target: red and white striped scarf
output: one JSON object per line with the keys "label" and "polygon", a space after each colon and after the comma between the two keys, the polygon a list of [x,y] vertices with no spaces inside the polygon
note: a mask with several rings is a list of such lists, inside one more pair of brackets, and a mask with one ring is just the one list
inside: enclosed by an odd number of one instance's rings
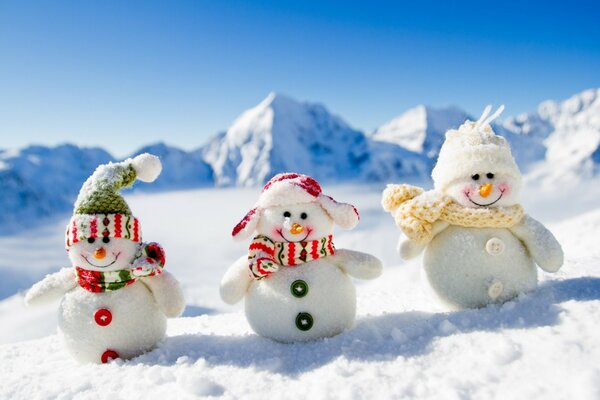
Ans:
{"label": "red and white striped scarf", "polygon": [[84,289],[91,292],[98,293],[118,290],[135,282],[141,278],[146,278],[155,276],[161,273],[166,262],[164,249],[157,243],[152,242],[147,244],[142,244],[130,266],[132,268],[113,271],[96,271],[88,270],[75,266],[78,284]]}
{"label": "red and white striped scarf", "polygon": [[335,254],[335,249],[332,239],[332,235],[315,240],[300,242],[276,242],[265,236],[259,235],[254,238],[249,247],[249,252],[248,256],[250,275],[255,279],[259,280],[277,271],[280,266],[296,266],[321,258]]}

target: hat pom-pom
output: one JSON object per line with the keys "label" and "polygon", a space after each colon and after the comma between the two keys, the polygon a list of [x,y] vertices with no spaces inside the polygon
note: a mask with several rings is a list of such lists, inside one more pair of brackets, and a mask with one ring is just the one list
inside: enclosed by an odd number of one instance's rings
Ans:
{"label": "hat pom-pom", "polygon": [[144,182],[153,182],[160,174],[162,170],[162,165],[160,159],[156,156],[148,153],[144,153],[139,155],[132,159],[131,163],[136,173],[138,179]]}

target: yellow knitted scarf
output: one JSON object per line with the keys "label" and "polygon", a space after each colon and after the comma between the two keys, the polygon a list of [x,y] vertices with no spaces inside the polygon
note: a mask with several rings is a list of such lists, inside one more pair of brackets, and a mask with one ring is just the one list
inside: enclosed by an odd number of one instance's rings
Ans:
{"label": "yellow knitted scarf", "polygon": [[445,221],[453,225],[483,228],[487,227],[506,228],[512,227],[521,221],[524,215],[524,209],[519,205],[507,207],[479,208],[464,207],[456,203],[448,196],[434,190],[426,192],[421,188],[404,184],[399,185],[388,185],[383,193],[382,204],[384,210],[391,213],[395,220],[396,224],[408,238],[420,243],[426,243],[432,240],[432,224],[438,220]]}

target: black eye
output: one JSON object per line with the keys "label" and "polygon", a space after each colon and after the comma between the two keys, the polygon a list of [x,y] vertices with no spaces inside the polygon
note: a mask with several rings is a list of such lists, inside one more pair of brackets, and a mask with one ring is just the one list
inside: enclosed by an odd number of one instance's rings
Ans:
{"label": "black eye", "polygon": [[479,174],[474,174],[476,175],[472,175],[472,179],[476,181],[479,180],[480,176]]}
{"label": "black eye", "polygon": [[103,237],[102,241],[104,242],[102,243],[108,243],[110,242],[110,238],[108,237]]}
{"label": "black eye", "polygon": [[488,179],[492,179],[494,178],[494,174],[492,173],[487,173],[486,175]]}
{"label": "black eye", "polygon": [[289,211],[285,211],[283,214],[284,217],[287,218],[291,217],[291,213]]}
{"label": "black eye", "polygon": [[87,239],[88,243],[89,243],[91,244],[95,242],[95,238],[89,238]]}
{"label": "black eye", "polygon": [[300,218],[302,219],[306,219],[308,217],[307,213],[303,212],[302,214],[301,212]]}

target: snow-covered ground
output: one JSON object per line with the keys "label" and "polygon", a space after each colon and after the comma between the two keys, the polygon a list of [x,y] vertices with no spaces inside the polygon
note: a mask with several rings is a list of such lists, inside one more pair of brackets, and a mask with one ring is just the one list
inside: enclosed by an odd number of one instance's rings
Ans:
{"label": "snow-covered ground", "polygon": [[245,320],[241,304],[232,308],[220,302],[217,284],[228,265],[245,252],[247,243],[237,243],[230,239],[230,230],[257,199],[258,189],[207,189],[155,194],[128,195],[128,202],[141,221],[145,239],[160,242],[167,250],[167,267],[183,283],[189,305],[183,317],[169,321],[168,338],[156,350],[129,361],[119,361],[106,365],[77,365],[65,352],[55,333],[57,304],[31,310],[23,306],[23,289],[48,273],[69,264],[63,248],[63,231],[68,215],[12,236],[0,238],[0,344],[0,399],[122,399],[184,399],[208,396],[236,399],[345,398],[353,399],[414,398],[456,399],[471,398],[513,398],[600,399],[600,391],[600,225],[600,187],[597,183],[551,190],[530,186],[523,192],[525,210],[548,225],[563,244],[567,263],[556,275],[540,273],[540,290],[508,303],[479,310],[449,312],[431,300],[421,276],[420,259],[404,264],[394,252],[399,233],[390,218],[379,206],[381,186],[345,186],[325,189],[337,199],[355,203],[361,212],[361,224],[353,232],[336,231],[336,246],[371,252],[384,260],[384,276],[374,281],[357,281],[358,316],[355,328],[336,337],[311,343],[284,345],[254,335]]}

